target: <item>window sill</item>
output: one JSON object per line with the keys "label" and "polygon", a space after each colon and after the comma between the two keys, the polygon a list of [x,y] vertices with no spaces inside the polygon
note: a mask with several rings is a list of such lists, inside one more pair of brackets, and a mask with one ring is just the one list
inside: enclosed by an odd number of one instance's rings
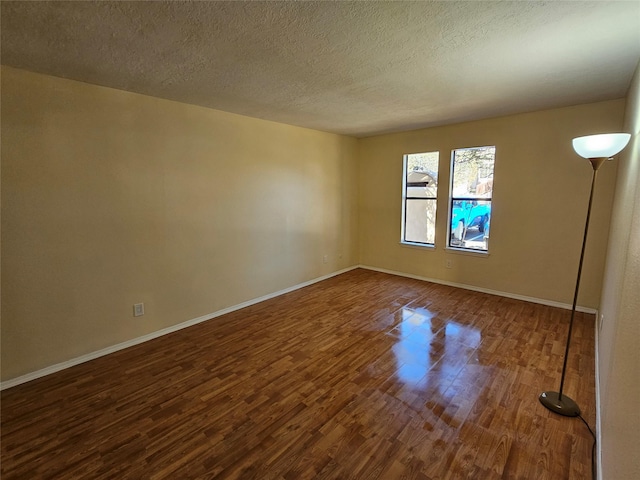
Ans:
{"label": "window sill", "polygon": [[435,245],[419,243],[400,241],[400,245],[404,247],[423,249],[431,250],[435,250]]}

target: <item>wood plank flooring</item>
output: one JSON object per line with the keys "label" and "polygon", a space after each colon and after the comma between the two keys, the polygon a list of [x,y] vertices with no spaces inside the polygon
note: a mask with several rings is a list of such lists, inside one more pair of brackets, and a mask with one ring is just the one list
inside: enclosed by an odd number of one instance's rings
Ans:
{"label": "wood plank flooring", "polygon": [[[581,420],[552,414],[537,401],[540,391],[558,389],[569,311],[358,269],[282,296],[2,392],[1,415],[1,475],[3,479],[97,479],[116,478],[173,479],[199,478],[287,479],[590,479],[592,438]],[[577,315],[564,392],[578,402],[588,423],[595,425],[593,315]]]}

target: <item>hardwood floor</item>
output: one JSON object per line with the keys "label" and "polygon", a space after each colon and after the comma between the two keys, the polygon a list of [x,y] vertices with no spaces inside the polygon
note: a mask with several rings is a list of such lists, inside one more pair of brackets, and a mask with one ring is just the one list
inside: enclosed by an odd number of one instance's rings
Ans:
{"label": "hardwood floor", "polygon": [[[581,420],[551,414],[537,400],[541,391],[558,389],[569,311],[358,269],[282,296],[2,392],[1,471],[2,479],[131,478],[166,479],[204,478],[314,479],[590,479],[592,438]],[[593,315],[577,315],[564,391],[581,405],[585,420],[595,426]]]}

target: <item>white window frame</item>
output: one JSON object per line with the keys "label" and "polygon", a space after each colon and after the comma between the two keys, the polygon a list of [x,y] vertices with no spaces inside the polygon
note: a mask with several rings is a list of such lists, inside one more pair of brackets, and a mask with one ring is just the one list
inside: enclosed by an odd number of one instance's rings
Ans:
{"label": "white window frame", "polygon": [[[456,151],[465,150],[469,150],[485,148],[494,148],[494,162],[492,176],[495,174],[495,164],[497,153],[497,149],[495,145],[483,145],[485,146],[466,147],[456,148],[451,151],[450,164],[449,193],[447,207],[447,233],[445,250],[481,256],[489,256],[489,251],[490,237],[487,235],[486,244],[486,249],[473,248],[469,247],[451,245],[452,231],[453,201],[463,201],[463,197],[454,197],[453,191],[454,177],[454,167]],[[493,216],[493,185],[490,197],[466,198],[467,201],[489,201],[491,206],[491,211],[489,221],[490,223]]]}
{"label": "white window frame", "polygon": [[[420,154],[420,153],[431,154],[438,153],[438,160],[440,157],[440,151],[433,151],[429,152],[423,152],[411,154],[404,154],[402,160],[403,164],[402,173],[402,203],[401,226],[401,244],[405,245],[431,249],[435,248],[437,237],[436,223],[439,188],[439,182],[436,186],[436,195],[432,197],[418,197],[412,198],[407,193],[408,161],[410,156]],[[406,240],[406,229],[407,201],[412,199],[423,200],[431,200],[435,203],[436,209],[436,218],[434,218],[434,243],[421,242]]]}

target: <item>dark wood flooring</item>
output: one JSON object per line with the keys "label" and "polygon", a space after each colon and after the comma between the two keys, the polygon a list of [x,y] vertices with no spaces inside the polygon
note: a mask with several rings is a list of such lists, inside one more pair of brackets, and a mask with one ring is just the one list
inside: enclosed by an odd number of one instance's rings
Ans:
{"label": "dark wood flooring", "polygon": [[[570,313],[565,310],[358,269],[302,289],[2,392],[1,415],[1,479],[139,479],[235,478],[278,479],[590,479],[592,438],[580,419],[561,417],[546,410],[537,399],[541,391],[557,389]],[[577,315],[565,392],[578,402],[588,423],[595,425],[593,315]]]}

